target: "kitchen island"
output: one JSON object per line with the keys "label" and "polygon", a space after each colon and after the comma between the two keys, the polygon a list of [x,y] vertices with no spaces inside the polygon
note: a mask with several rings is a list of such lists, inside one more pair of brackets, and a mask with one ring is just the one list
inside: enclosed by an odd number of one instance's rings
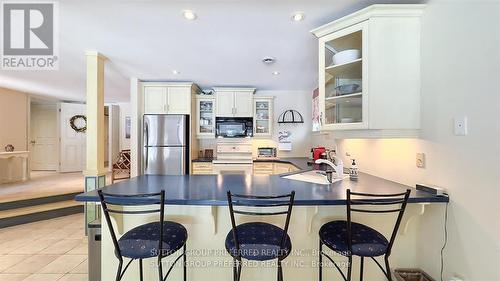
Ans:
{"label": "kitchen island", "polygon": [[[324,222],[336,219],[345,219],[345,194],[347,189],[358,192],[383,193],[398,193],[410,188],[411,193],[407,210],[391,257],[392,267],[410,267],[415,264],[416,248],[416,230],[419,218],[423,217],[425,209],[431,207],[441,208],[448,199],[417,190],[410,187],[366,174],[361,173],[357,181],[344,180],[330,185],[322,185],[285,179],[281,176],[237,175],[201,175],[167,176],[143,175],[105,187],[105,191],[117,194],[154,193],[164,189],[166,193],[166,218],[183,224],[188,230],[188,280],[232,280],[232,258],[225,253],[224,242],[227,233],[231,228],[226,196],[227,189],[237,194],[271,195],[288,193],[294,189],[296,193],[295,205],[292,214],[289,232],[292,242],[294,251],[284,262],[284,274],[286,280],[317,280],[318,276],[317,264],[318,230]],[[117,264],[109,231],[103,223],[102,238],[102,280],[113,280]],[[276,276],[275,263],[255,263],[244,264],[242,280],[274,280]],[[115,216],[114,219],[120,234],[140,224],[156,220],[158,216]],[[393,222],[392,217],[382,216],[372,217],[368,216],[353,217],[353,220],[371,225],[386,235],[392,230]],[[156,274],[155,259],[150,259],[145,265],[145,280],[155,280]],[[383,280],[383,275],[371,264],[366,267],[366,276],[370,276],[370,280]],[[97,192],[93,191],[76,196],[78,201],[99,202]],[[327,265],[323,272],[325,280],[339,277],[333,268]],[[122,280],[136,280],[138,275],[136,266],[132,266]],[[257,218],[242,218],[242,221],[260,219],[281,225],[284,218]],[[181,280],[181,268],[174,270],[168,280]],[[296,159],[296,165],[303,170],[312,169]],[[342,262],[347,259],[337,255],[335,259]]]}

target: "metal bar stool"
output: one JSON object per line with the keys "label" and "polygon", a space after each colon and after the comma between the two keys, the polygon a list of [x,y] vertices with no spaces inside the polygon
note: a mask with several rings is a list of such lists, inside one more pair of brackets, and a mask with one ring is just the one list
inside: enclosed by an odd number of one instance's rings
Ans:
{"label": "metal bar stool", "polygon": [[[292,248],[291,240],[287,233],[294,201],[295,192],[293,190],[290,194],[274,196],[234,195],[229,190],[227,194],[232,226],[232,230],[226,235],[225,246],[227,251],[234,258],[233,275],[234,281],[239,281],[241,276],[242,259],[264,261],[278,259],[278,268],[277,281],[283,281],[283,275],[281,263],[290,253]],[[259,222],[252,222],[236,225],[235,214],[261,216],[286,215],[284,229],[269,223]]]}
{"label": "metal bar stool", "polygon": [[[105,193],[101,190],[97,190],[101,202],[107,224],[110,231],[115,250],[115,256],[119,259],[119,264],[116,276],[116,281],[120,281],[131,263],[135,260],[139,260],[140,281],[143,281],[143,259],[157,257],[159,270],[158,275],[160,281],[166,280],[174,266],[181,257],[183,257],[183,275],[184,281],[186,281],[186,251],[187,231],[181,224],[170,221],[164,221],[164,209],[165,191],[163,190],[159,193],[127,195]],[[159,221],[145,224],[134,228],[128,231],[118,239],[111,221],[110,213],[127,214],[146,214],[159,213]],[[182,254],[178,256],[168,270],[164,278],[163,276],[162,259],[182,249]],[[115,206],[135,206],[160,205],[158,209],[136,210],[122,210],[109,208],[107,204]],[[130,260],[123,269],[123,258],[129,258]]]}
{"label": "metal bar stool", "polygon": [[[360,263],[360,280],[363,280],[364,257],[369,257],[377,264],[389,281],[392,281],[392,278],[388,259],[391,253],[392,247],[405,210],[410,193],[410,188],[403,193],[389,194],[372,194],[351,192],[348,188],[347,193],[347,221],[332,221],[325,224],[320,228],[319,233],[320,240],[319,245],[319,280],[322,281],[322,268],[323,256],[330,260],[342,276],[344,280],[351,280],[352,270],[352,256],[358,256],[361,258]],[[398,213],[394,228],[389,240],[376,230],[363,224],[352,222],[351,215],[352,212],[369,213],[373,214],[392,213]],[[332,258],[323,252],[323,245],[340,254],[348,258],[348,262],[347,277],[342,271]],[[385,269],[382,266],[375,258],[384,255]],[[373,209],[363,209],[364,205],[377,206]]]}

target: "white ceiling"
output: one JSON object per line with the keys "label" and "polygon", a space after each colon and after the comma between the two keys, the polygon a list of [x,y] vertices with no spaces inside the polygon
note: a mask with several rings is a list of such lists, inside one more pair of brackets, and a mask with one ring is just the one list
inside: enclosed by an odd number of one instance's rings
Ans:
{"label": "white ceiling", "polygon": [[[334,0],[291,1],[281,0],[269,1],[238,1],[234,0],[179,1],[152,0],[118,1],[103,0],[95,1],[61,0],[59,4],[60,12],[60,66],[58,71],[10,71],[0,70],[0,86],[67,100],[85,100],[85,51],[90,50],[98,51],[109,58],[106,68],[105,95],[106,102],[129,101],[129,77],[147,80],[193,81],[203,88],[215,86],[252,86],[262,90],[313,90],[317,85],[317,42],[309,30],[374,3],[412,3],[421,1]],[[180,12],[186,9],[194,10],[198,17],[196,21],[186,21]],[[292,23],[291,16],[294,11],[305,11],[305,21]],[[273,56],[278,61],[272,66],[264,65],[260,60],[266,56]],[[177,76],[172,73],[174,69],[181,72]],[[272,75],[272,71],[280,71],[280,75]]]}

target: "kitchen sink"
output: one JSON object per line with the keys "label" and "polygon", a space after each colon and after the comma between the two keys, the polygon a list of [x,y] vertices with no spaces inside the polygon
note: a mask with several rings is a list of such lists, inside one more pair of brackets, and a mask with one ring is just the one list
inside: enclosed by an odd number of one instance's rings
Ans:
{"label": "kitchen sink", "polygon": [[[293,180],[306,182],[325,185],[329,185],[331,184],[328,180],[326,176],[325,172],[314,170],[310,171],[289,175],[281,177],[283,178]],[[348,177],[348,175],[344,175],[342,178],[334,177],[332,183],[338,182]]]}

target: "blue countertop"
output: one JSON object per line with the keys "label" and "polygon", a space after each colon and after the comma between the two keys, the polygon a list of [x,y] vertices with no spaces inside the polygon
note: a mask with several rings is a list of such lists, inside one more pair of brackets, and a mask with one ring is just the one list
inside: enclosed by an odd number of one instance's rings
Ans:
{"label": "blue countertop", "polygon": [[[352,181],[348,179],[329,185],[322,185],[285,179],[278,175],[269,176],[265,175],[257,175],[249,176],[228,174],[224,175],[189,175],[177,176],[143,175],[113,184],[102,188],[105,192],[124,195],[131,195],[139,193],[155,193],[164,189],[166,193],[165,204],[180,205],[190,205],[223,206],[227,205],[227,189],[236,194],[270,195],[285,194],[295,190],[295,205],[309,206],[326,205],[346,205],[346,189],[350,189],[355,192],[378,193],[399,193],[411,188],[409,203],[440,202],[448,202],[449,198],[436,196],[427,192],[419,191],[414,188],[367,174],[360,173],[358,181]],[[75,196],[77,201],[98,202],[99,200],[96,190]],[[285,163],[292,163],[302,170],[311,169],[307,164],[307,158],[295,158],[288,161],[284,159],[279,161]],[[123,199],[123,203],[134,199]]]}

